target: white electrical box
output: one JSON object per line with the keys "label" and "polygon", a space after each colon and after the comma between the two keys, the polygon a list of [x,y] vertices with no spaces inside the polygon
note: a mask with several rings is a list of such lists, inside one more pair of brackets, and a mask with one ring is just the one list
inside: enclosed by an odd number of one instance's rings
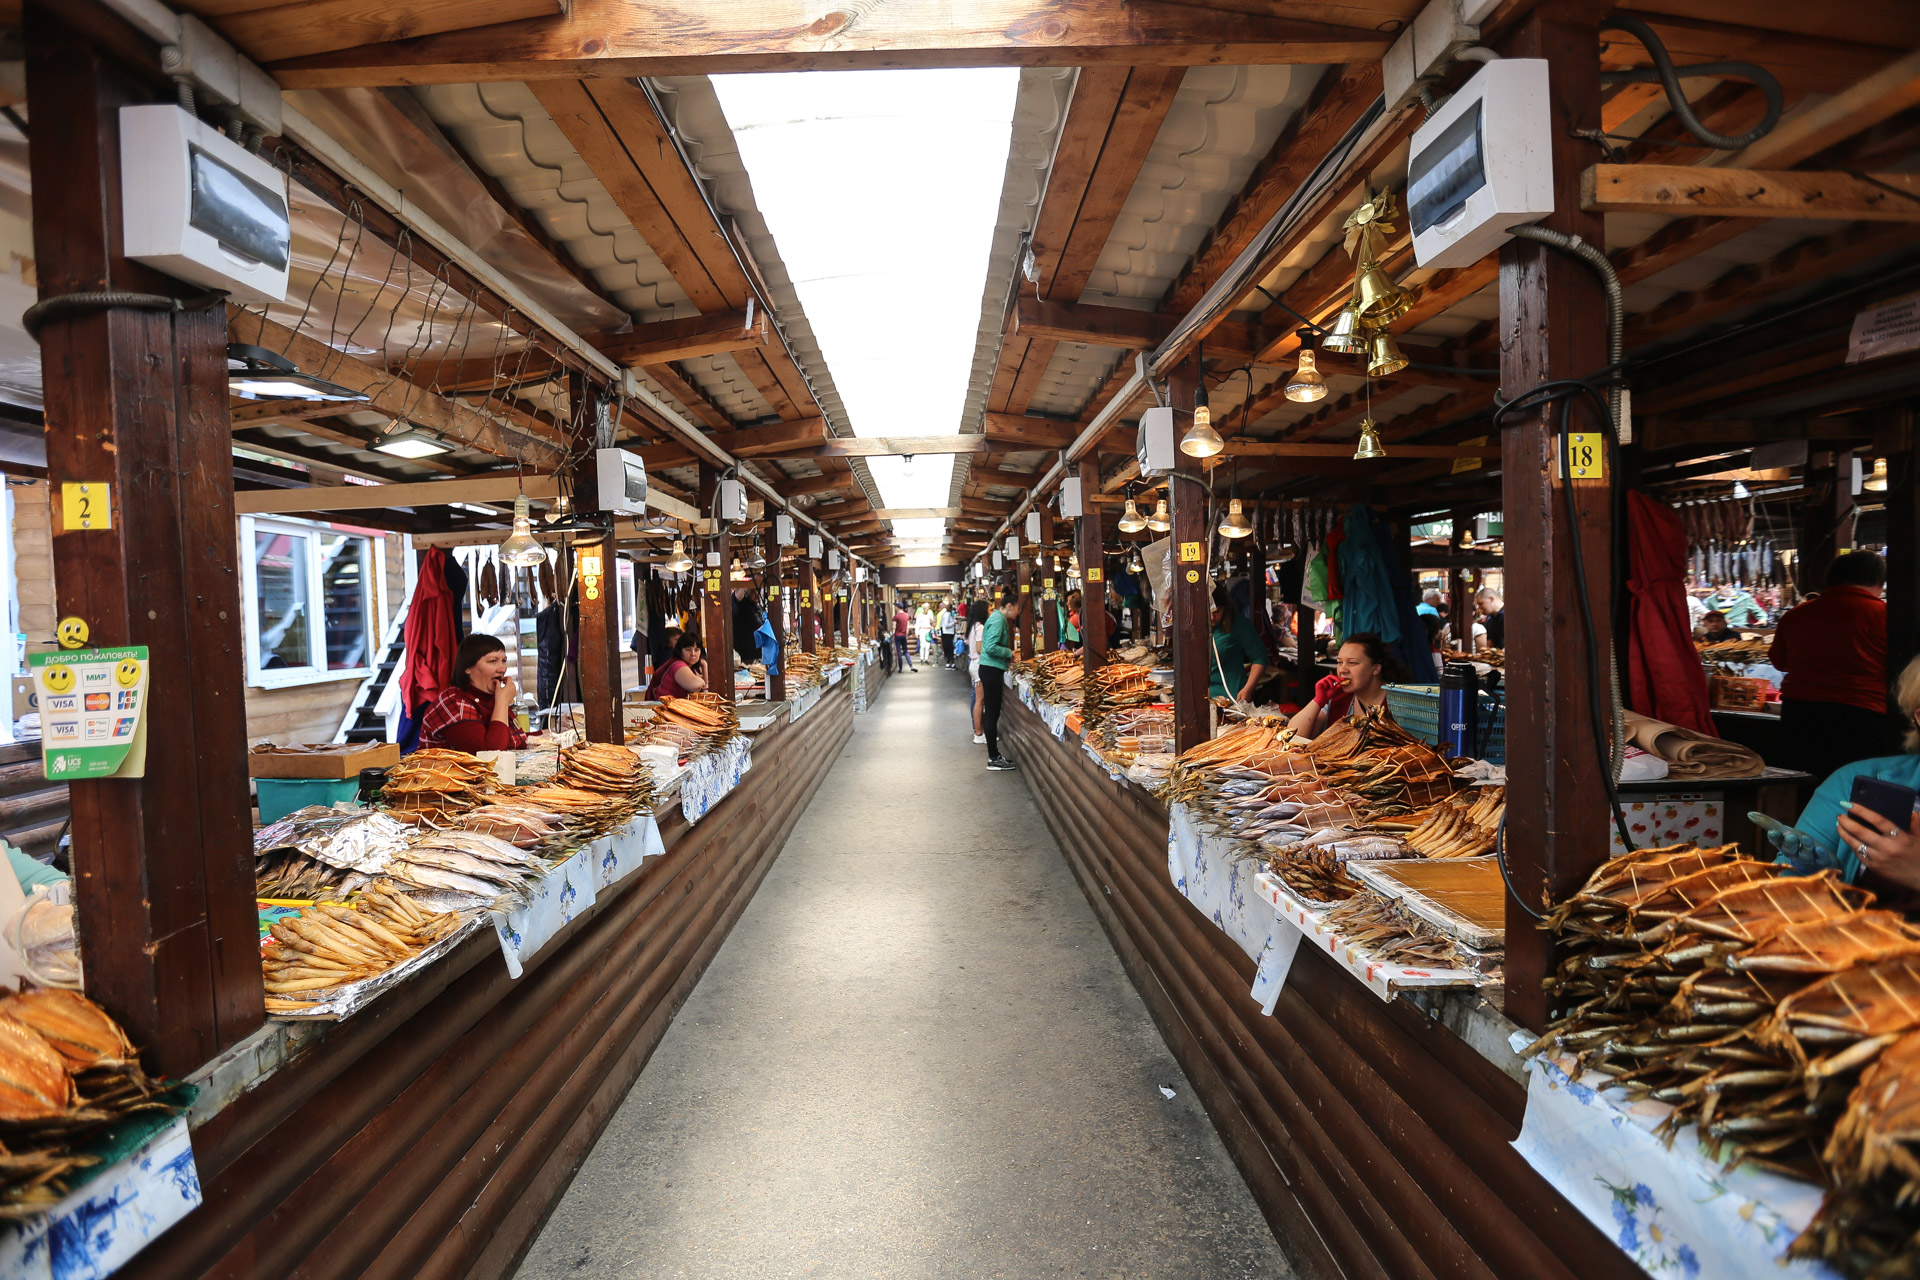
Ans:
{"label": "white electrical box", "polygon": [[1084,513],[1082,497],[1082,481],[1077,475],[1061,479],[1059,494],[1059,513],[1062,518],[1073,519],[1081,517]]}
{"label": "white electrical box", "polygon": [[1042,536],[1042,520],[1041,513],[1037,511],[1030,511],[1025,518],[1025,528],[1027,540],[1039,544]]}
{"label": "white electrical box", "polygon": [[1004,553],[1006,558],[1010,560],[1018,560],[1020,553],[1020,540],[1018,534],[1009,534],[1005,539]]}
{"label": "white electrical box", "polygon": [[807,540],[807,554],[809,559],[819,559],[822,553],[822,541],[819,535],[810,533]]}
{"label": "white electrical box", "polygon": [[721,558],[719,552],[711,550],[704,553],[704,562],[707,568],[721,568]]}
{"label": "white electrical box", "polygon": [[154,104],[119,108],[125,256],[180,280],[229,293],[239,303],[274,303],[285,299],[290,261],[290,219],[286,177],[264,160],[173,104]]}
{"label": "white electrical box", "polygon": [[992,552],[992,567],[995,572],[1001,571],[1002,567],[1002,557],[1000,551],[996,550]]}
{"label": "white electrical box", "polygon": [[742,481],[735,479],[723,479],[718,482],[715,492],[713,518],[724,521],[739,521],[745,519],[747,514],[746,486]]}
{"label": "white electrical box", "polygon": [[829,550],[827,554],[827,563],[829,571],[837,572],[840,568],[840,553],[836,550]]}
{"label": "white electrical box", "polygon": [[1136,441],[1137,457],[1142,477],[1155,477],[1172,473],[1178,463],[1177,439],[1174,427],[1174,410],[1168,406],[1156,406],[1145,411],[1138,424]]}
{"label": "white electrical box", "polygon": [[644,461],[638,454],[619,448],[596,449],[596,473],[598,510],[619,515],[644,516],[647,510],[648,482]]}
{"label": "white electrical box", "polygon": [[789,513],[778,513],[775,518],[776,543],[781,546],[790,546],[795,544],[795,534],[793,518]]}
{"label": "white electrical box", "polygon": [[1485,65],[1414,134],[1408,169],[1407,205],[1417,263],[1424,268],[1469,267],[1505,242],[1510,227],[1538,220],[1554,212],[1551,168],[1553,139],[1547,62],[1542,59],[1503,59]]}

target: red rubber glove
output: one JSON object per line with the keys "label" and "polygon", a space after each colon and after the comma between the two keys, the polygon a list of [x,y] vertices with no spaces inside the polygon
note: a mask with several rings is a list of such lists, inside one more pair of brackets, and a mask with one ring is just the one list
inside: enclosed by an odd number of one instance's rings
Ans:
{"label": "red rubber glove", "polygon": [[1330,674],[1319,680],[1314,687],[1314,701],[1327,708],[1343,694],[1343,682],[1337,674]]}

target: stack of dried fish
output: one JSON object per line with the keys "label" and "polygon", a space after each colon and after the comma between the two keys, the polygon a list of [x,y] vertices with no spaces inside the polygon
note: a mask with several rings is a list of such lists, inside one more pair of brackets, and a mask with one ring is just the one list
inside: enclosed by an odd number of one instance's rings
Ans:
{"label": "stack of dried fish", "polygon": [[142,1110],[172,1110],[157,1099],[165,1087],[145,1076],[122,1029],[102,1010],[76,991],[39,990],[0,998],[0,1218],[25,1218],[58,1202],[68,1190],[67,1175],[98,1161],[75,1151],[127,1116]]}
{"label": "stack of dried fish", "polygon": [[1058,650],[1036,654],[1034,658],[1015,663],[1015,670],[1030,676],[1035,696],[1052,703],[1070,703],[1077,699],[1084,669],[1082,655],[1069,651]]}
{"label": "stack of dried fish", "polygon": [[405,847],[412,836],[409,827],[378,811],[307,806],[263,827],[254,835],[256,892],[265,897],[296,899],[346,896],[362,887],[386,868],[394,855]]}
{"label": "stack of dried fish", "polygon": [[686,698],[663,698],[655,714],[655,721],[691,730],[700,736],[700,744],[693,754],[701,754],[719,749],[739,733],[739,722],[733,707],[715,697],[697,694]]}
{"label": "stack of dried fish", "polygon": [[1082,680],[1083,697],[1081,710],[1083,733],[1100,746],[1112,746],[1112,717],[1123,710],[1152,704],[1162,699],[1165,689],[1151,679],[1151,668],[1120,662],[1111,662],[1093,671],[1091,679]]}
{"label": "stack of dried fish", "polygon": [[493,766],[467,753],[429,747],[412,753],[391,770],[381,795],[380,806],[402,820],[413,824],[445,825],[465,811],[486,803],[497,782]]}
{"label": "stack of dried fish", "polygon": [[1920,1273],[1920,1093],[1920,1032],[1911,1032],[1893,1043],[1862,1074],[1823,1154],[1834,1183],[1818,1215],[1792,1246],[1792,1256],[1818,1258],[1850,1276],[1871,1280],[1899,1280]]}
{"label": "stack of dried fish", "polygon": [[559,852],[571,839],[567,823],[562,815],[543,810],[534,805],[511,799],[504,799],[463,814],[455,824],[454,830],[477,832],[497,838],[524,850],[549,855]]}
{"label": "stack of dried fish", "polygon": [[1784,875],[1782,867],[1739,857],[1734,849],[1674,848],[1637,851],[1612,861],[1549,919],[1570,953],[1547,984],[1559,1014],[1539,1044],[1576,1052],[1582,1065],[1612,1075],[1633,1093],[1673,1104],[1668,1130],[1696,1121],[1709,1141],[1731,1143],[1740,1159],[1816,1177],[1828,1129],[1841,1110],[1852,1075],[1895,1038],[1920,1024],[1920,933],[1890,912],[1867,910],[1872,895],[1834,880],[1830,873],[1801,878]]}
{"label": "stack of dried fish", "polygon": [[503,910],[523,903],[531,887],[549,870],[546,864],[530,852],[497,837],[472,830],[442,830],[421,836],[389,865],[387,877],[441,911],[480,908]]}
{"label": "stack of dried fish", "polygon": [[[1261,717],[1235,727],[1180,754],[1169,774],[1168,783],[1156,794],[1166,803],[1189,802],[1204,794],[1210,784],[1208,771],[1219,770],[1248,769],[1250,763],[1271,750],[1286,732],[1278,720]],[[1257,772],[1251,776],[1266,776]]]}
{"label": "stack of dried fish", "polygon": [[1466,652],[1448,648],[1442,650],[1442,659],[1446,662],[1462,661],[1476,663],[1503,669],[1505,657],[1503,649],[1489,649]]}
{"label": "stack of dried fish", "polygon": [[1413,853],[1430,858],[1465,858],[1481,856],[1493,852],[1504,807],[1504,787],[1494,786],[1469,789],[1455,794],[1419,813],[1408,814],[1404,819],[1379,821],[1374,824],[1382,831],[1403,832],[1406,845]]}
{"label": "stack of dried fish", "polygon": [[634,811],[632,806],[614,795],[551,784],[543,787],[520,790],[516,797],[520,803],[561,816],[570,827],[584,836],[598,836],[614,829],[629,819]]}
{"label": "stack of dried fish", "polygon": [[1451,939],[1398,904],[1377,893],[1358,894],[1327,912],[1324,924],[1341,935],[1342,939],[1363,948],[1372,956],[1388,964],[1442,968],[1466,967]]}
{"label": "stack of dried fish", "polygon": [[634,751],[623,746],[604,743],[587,743],[566,752],[563,767],[553,780],[556,785],[617,796],[637,809],[651,809],[653,801],[653,774]]}
{"label": "stack of dried fish", "polygon": [[1697,643],[1696,647],[1703,661],[1719,664],[1739,664],[1743,665],[1767,662],[1770,649],[1770,641],[1766,639],[1737,639],[1711,643]]}
{"label": "stack of dried fish", "polygon": [[1363,886],[1348,874],[1343,864],[1327,851],[1319,848],[1307,848],[1287,856],[1269,858],[1269,870],[1297,896],[1311,903],[1322,904],[1345,901],[1362,892]]}
{"label": "stack of dried fish", "polygon": [[339,987],[383,973],[457,930],[467,917],[459,913],[429,911],[406,894],[375,887],[362,896],[354,908],[325,902],[298,917],[282,920],[271,926],[272,939],[261,955],[269,1012],[299,1012],[328,997]]}
{"label": "stack of dried fish", "polygon": [[825,660],[819,653],[808,653],[796,647],[790,647],[785,657],[785,678],[789,696],[822,684]]}

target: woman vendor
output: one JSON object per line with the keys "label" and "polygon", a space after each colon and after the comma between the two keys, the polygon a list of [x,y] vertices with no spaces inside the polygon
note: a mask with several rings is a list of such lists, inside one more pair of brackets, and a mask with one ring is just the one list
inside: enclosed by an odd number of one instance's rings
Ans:
{"label": "woman vendor", "polygon": [[1212,653],[1209,674],[1209,696],[1228,698],[1237,703],[1249,702],[1265,673],[1268,661],[1266,646],[1249,620],[1241,613],[1226,586],[1222,584],[1214,587],[1210,614]]}
{"label": "woman vendor", "polygon": [[495,636],[475,632],[462,640],[454,659],[454,683],[441,691],[427,707],[421,718],[420,747],[469,752],[518,749],[526,745],[526,735],[513,724],[513,702],[519,690],[508,671],[509,663],[503,642]]}
{"label": "woman vendor", "polygon": [[1864,776],[1920,790],[1920,658],[1913,659],[1904,669],[1895,685],[1895,699],[1907,729],[1903,754],[1862,760],[1839,767],[1821,783],[1793,828],[1769,831],[1769,838],[1785,862],[1804,872],[1836,867],[1845,879],[1886,895],[1893,904],[1909,910],[1920,903],[1920,814],[1901,825],[1850,802],[1854,778]]}
{"label": "woman vendor", "polygon": [[707,669],[702,638],[698,630],[686,630],[674,642],[667,661],[656,674],[648,697],[657,700],[664,696],[676,697],[704,691],[708,688]]}
{"label": "woman vendor", "polygon": [[1382,706],[1386,700],[1385,679],[1395,660],[1378,634],[1359,633],[1345,638],[1338,650],[1335,673],[1322,678],[1315,686],[1313,700],[1292,718],[1288,726],[1296,735],[1308,739],[1315,738],[1336,720],[1358,708],[1370,709]]}

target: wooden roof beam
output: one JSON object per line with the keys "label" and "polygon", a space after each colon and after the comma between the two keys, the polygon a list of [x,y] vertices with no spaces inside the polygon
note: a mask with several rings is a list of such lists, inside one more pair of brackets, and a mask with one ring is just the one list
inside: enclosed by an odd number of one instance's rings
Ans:
{"label": "wooden roof beam", "polygon": [[307,88],[597,77],[681,76],[733,72],[964,66],[1186,66],[1378,61],[1391,41],[1386,26],[1406,19],[1408,6],[1388,0],[1360,0],[1296,5],[1299,16],[1277,17],[1159,3],[1113,5],[1100,0],[975,0],[965,5],[894,5],[834,13],[810,25],[796,25],[794,8],[780,0],[735,0],[727,4],[672,0],[639,8],[625,0],[575,0],[566,16],[516,21],[290,59],[270,67],[285,88]]}
{"label": "wooden roof beam", "polygon": [[1846,172],[1754,171],[1696,166],[1599,164],[1586,169],[1582,181],[1582,208],[1599,213],[1647,212],[1732,218],[1809,218],[1920,223],[1920,175],[1893,173],[1854,175]]}

